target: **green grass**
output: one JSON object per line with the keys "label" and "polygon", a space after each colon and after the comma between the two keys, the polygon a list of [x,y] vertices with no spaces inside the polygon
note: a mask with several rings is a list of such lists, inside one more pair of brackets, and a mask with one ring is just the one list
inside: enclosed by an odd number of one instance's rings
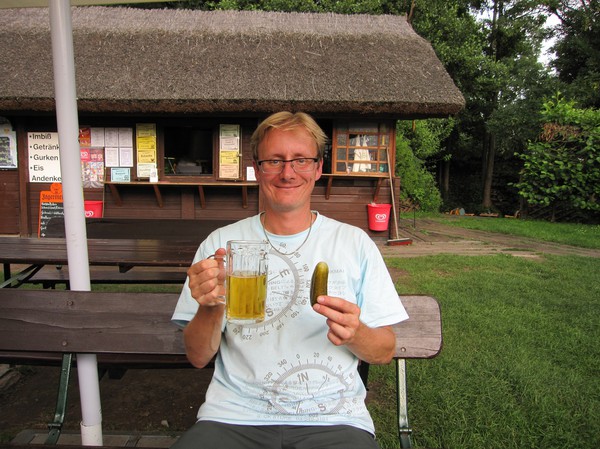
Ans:
{"label": "green grass", "polygon": [[[418,292],[436,297],[442,308],[444,348],[436,359],[408,361],[409,422],[414,430],[413,442],[416,447],[457,449],[600,448],[600,394],[598,386],[600,371],[599,327],[600,317],[600,259],[556,256],[533,260],[501,255],[473,257],[445,255],[407,259],[388,259],[388,264],[408,272],[397,283],[398,292]],[[395,370],[391,365],[372,368],[370,379],[379,390],[371,407],[382,448],[398,447],[394,394]]]}
{"label": "green grass", "polygon": [[470,229],[480,230],[533,238],[539,240],[594,249],[600,249],[600,225],[589,225],[573,223],[555,223],[539,220],[530,220],[467,216],[453,216],[437,214],[426,214],[418,217],[428,218],[444,224]]}

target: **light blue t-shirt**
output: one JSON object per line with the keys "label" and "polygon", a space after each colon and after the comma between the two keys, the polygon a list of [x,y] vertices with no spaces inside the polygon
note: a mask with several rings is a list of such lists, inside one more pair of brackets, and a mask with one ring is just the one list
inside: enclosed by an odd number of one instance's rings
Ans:
{"label": "light blue t-shirt", "polygon": [[[328,339],[326,319],[311,308],[309,297],[311,275],[318,261],[326,261],[329,266],[328,294],[356,303],[361,309],[360,320],[371,328],[394,324],[408,318],[399,298],[379,250],[366,233],[359,228],[330,219],[319,214],[304,245],[308,231],[289,236],[269,235],[269,240],[280,252],[272,248],[268,257],[268,287],[265,321],[247,326],[223,322],[223,334],[212,380],[206,394],[206,402],[199,408],[198,419],[246,425],[275,425],[280,424],[313,425],[347,424],[375,433],[373,423],[364,403],[366,391],[357,371],[358,360],[346,347],[333,345]],[[228,240],[267,240],[258,214],[215,231],[199,247],[194,263],[213,254],[216,249],[225,247]],[[199,304],[191,297],[187,280],[173,315],[174,322],[184,326],[195,314]]]}

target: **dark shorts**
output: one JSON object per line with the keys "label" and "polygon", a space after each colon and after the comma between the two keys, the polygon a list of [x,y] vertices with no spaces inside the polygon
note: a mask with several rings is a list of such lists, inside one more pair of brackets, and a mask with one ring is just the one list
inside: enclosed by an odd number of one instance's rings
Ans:
{"label": "dark shorts", "polygon": [[282,425],[249,426],[228,424],[211,421],[199,421],[179,438],[170,449],[306,449],[357,449],[380,448],[371,433],[351,426],[342,425],[310,426]]}

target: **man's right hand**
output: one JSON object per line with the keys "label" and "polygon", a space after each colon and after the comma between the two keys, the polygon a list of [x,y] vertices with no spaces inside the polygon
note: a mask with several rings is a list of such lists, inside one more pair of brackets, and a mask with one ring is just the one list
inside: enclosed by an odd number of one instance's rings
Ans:
{"label": "man's right hand", "polygon": [[224,259],[226,251],[222,247],[216,251],[214,256],[200,261],[194,264],[188,269],[187,273],[189,280],[189,287],[193,298],[202,306],[215,306],[224,304],[225,286],[225,272]]}

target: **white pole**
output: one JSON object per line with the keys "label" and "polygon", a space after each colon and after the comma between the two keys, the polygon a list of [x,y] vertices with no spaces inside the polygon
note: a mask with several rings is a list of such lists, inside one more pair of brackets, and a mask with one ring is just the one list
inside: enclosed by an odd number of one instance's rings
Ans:
{"label": "white pole", "polygon": [[[56,107],[59,139],[65,227],[70,284],[72,290],[90,291],[89,265],[81,173],[80,151],[78,139],[79,133],[76,93],[75,71],[70,0],[50,0],[49,6],[53,60]],[[82,414],[81,429],[82,445],[102,446],[102,421],[96,356],[92,354],[77,354],[77,362]]]}

